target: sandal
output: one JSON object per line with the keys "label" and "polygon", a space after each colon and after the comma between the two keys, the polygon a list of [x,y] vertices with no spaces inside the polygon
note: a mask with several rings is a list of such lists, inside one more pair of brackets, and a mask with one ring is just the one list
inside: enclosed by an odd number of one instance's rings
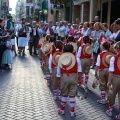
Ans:
{"label": "sandal", "polygon": [[111,117],[112,115],[112,111],[108,110],[106,110],[106,114]]}
{"label": "sandal", "polygon": [[57,111],[59,115],[60,114],[63,115],[64,113],[63,109],[62,111],[60,107]]}
{"label": "sandal", "polygon": [[102,100],[97,100],[98,103],[102,104],[106,104],[106,100],[104,100],[100,99]]}
{"label": "sandal", "polygon": [[72,117],[76,117],[76,114],[74,113],[69,115]]}

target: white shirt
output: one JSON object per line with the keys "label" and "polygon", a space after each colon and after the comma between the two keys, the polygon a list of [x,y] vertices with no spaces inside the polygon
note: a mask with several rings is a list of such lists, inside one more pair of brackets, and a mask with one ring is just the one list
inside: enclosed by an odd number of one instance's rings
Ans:
{"label": "white shirt", "polygon": [[[19,30],[23,27],[22,24],[19,24],[18,26],[18,30]],[[26,32],[25,28],[23,31],[24,32]]]}
{"label": "white shirt", "polygon": [[89,28],[86,30],[85,31],[83,27],[81,30],[81,34],[83,34],[83,36],[89,36],[90,34],[90,29]]}
{"label": "white shirt", "polygon": [[[52,72],[52,54],[50,54],[49,61],[49,68],[51,74]],[[58,66],[54,67],[54,68],[58,68],[56,67]],[[58,50],[60,49],[55,49]]]}
{"label": "white shirt", "polygon": [[[82,47],[79,47],[77,54],[77,58],[80,58],[82,50]],[[93,53],[92,51],[91,58],[89,59],[93,59]],[[84,42],[83,45],[85,45]]]}
{"label": "white shirt", "polygon": [[6,47],[8,47],[12,46],[12,45],[11,41],[7,41],[6,43]]}
{"label": "white shirt", "polygon": [[[81,63],[80,59],[77,58],[77,65],[78,63],[77,70],[78,72],[82,72]],[[61,77],[61,69],[59,65],[57,67],[57,74],[56,75],[57,77]]]}
{"label": "white shirt", "polygon": [[112,33],[109,38],[111,39],[109,40],[115,39],[117,36],[119,32],[115,32],[117,33]]}
{"label": "white shirt", "polygon": [[15,28],[16,35],[18,38],[18,24]]}
{"label": "white shirt", "polygon": [[64,37],[65,37],[65,30],[66,30],[64,25],[60,27],[59,30],[59,36]]}
{"label": "white shirt", "polygon": [[109,69],[110,72],[114,72],[114,64],[115,58],[113,56],[110,60],[110,64]]}
{"label": "white shirt", "polygon": [[59,35],[59,26],[58,27],[57,25],[56,30]]}
{"label": "white shirt", "polygon": [[46,34],[50,34],[50,32],[49,27],[46,32]]}
{"label": "white shirt", "polygon": [[36,36],[36,28],[33,28],[33,35]]}
{"label": "white shirt", "polygon": [[68,35],[69,30],[68,26],[65,26],[65,35]]}
{"label": "white shirt", "polygon": [[[99,67],[100,65],[100,60],[101,62],[100,57],[100,55],[98,55],[96,65],[97,66]],[[105,51],[101,51],[103,52],[107,52],[107,50],[103,50]]]}
{"label": "white shirt", "polygon": [[55,34],[56,33],[57,33],[56,27],[58,26],[52,26],[52,28]]}
{"label": "white shirt", "polygon": [[49,61],[49,68],[51,74],[52,72],[52,54],[50,54]]}

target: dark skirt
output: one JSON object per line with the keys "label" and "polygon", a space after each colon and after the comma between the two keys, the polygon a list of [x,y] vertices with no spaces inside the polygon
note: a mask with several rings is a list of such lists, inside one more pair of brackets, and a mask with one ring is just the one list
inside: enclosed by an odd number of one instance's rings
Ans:
{"label": "dark skirt", "polygon": [[0,46],[0,67],[1,65],[2,57],[4,52],[7,48],[4,44],[3,46]]}

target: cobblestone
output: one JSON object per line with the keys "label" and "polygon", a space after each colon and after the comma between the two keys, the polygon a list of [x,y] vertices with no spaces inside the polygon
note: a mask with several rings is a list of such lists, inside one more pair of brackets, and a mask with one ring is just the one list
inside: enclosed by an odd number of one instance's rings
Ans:
{"label": "cobblestone", "polygon": [[[99,95],[99,89],[95,89],[95,91],[91,86],[91,84],[94,78],[93,74],[94,70],[90,72],[90,78],[88,86],[89,90],[88,98],[84,100],[80,100],[80,99],[76,97],[76,116],[75,118],[71,118],[69,112],[69,98],[68,100],[65,111],[66,114],[62,116],[57,113],[57,109],[60,105],[60,101],[55,101],[54,102],[51,88],[48,88],[45,81],[43,72],[40,68],[39,64],[39,60],[37,56],[31,56],[27,55],[26,57],[19,56],[14,58],[14,60],[13,69],[9,71],[5,71],[4,73],[0,73],[0,120],[115,120],[114,116],[113,118],[108,117],[105,113],[106,107],[105,105],[101,105],[96,102],[96,100],[100,98]],[[82,91],[80,88],[78,89],[80,94],[83,94],[83,89]],[[117,111],[115,107],[115,115],[116,115],[118,111]]]}

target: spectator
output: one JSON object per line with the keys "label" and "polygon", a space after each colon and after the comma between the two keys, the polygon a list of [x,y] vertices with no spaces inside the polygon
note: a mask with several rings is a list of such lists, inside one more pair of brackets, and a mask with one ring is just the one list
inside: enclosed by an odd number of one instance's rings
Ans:
{"label": "spectator", "polygon": [[100,20],[99,21],[99,16],[95,16],[94,20],[96,21],[94,22],[99,22]]}
{"label": "spectator", "polygon": [[[7,49],[6,44],[7,41],[6,40],[7,37],[11,37],[8,35],[6,35],[6,33],[4,29],[5,24],[4,20],[0,18],[0,68],[2,69],[1,63],[3,54],[6,49]],[[8,67],[8,64],[4,65],[7,67]]]}
{"label": "spectator", "polygon": [[102,32],[101,27],[101,23],[100,22],[96,22],[94,25],[94,29],[95,29],[91,34],[90,39],[92,40],[93,48],[93,60],[92,64],[91,69],[93,69],[98,55],[100,52],[100,46],[98,41],[100,37],[100,33]]}
{"label": "spectator", "polygon": [[109,42],[115,43],[115,39],[117,36],[119,32],[118,31],[116,25],[115,27],[115,23],[114,22],[111,26],[111,29],[112,33],[108,39]]}
{"label": "spectator", "polygon": [[118,18],[115,22],[115,24],[118,30],[118,34],[116,38],[115,39],[116,42],[120,41],[120,18]]}
{"label": "spectator", "polygon": [[90,34],[89,23],[88,22],[84,22],[83,27],[81,30],[81,34],[84,36],[90,36]]}
{"label": "spectator", "polygon": [[58,36],[65,37],[65,32],[66,30],[64,25],[62,21],[60,21],[59,34]]}

